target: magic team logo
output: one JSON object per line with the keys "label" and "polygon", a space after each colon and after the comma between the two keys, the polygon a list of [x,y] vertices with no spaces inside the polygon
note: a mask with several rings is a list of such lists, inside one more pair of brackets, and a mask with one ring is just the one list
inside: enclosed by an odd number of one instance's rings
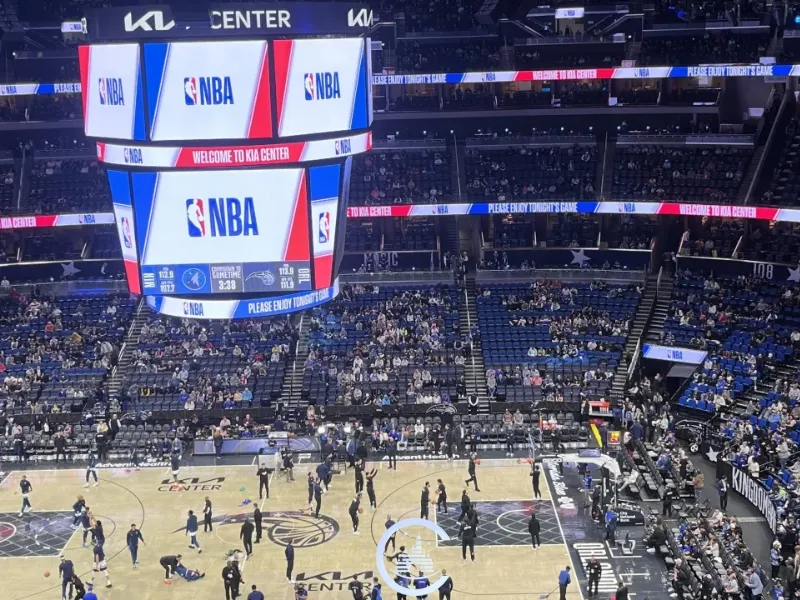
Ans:
{"label": "magic team logo", "polygon": [[[436,569],[433,559],[426,550],[425,545],[419,534],[414,535],[414,529],[426,529],[433,533],[442,542],[450,541],[450,537],[442,527],[437,524],[421,518],[411,518],[399,521],[384,532],[376,547],[376,563],[377,569],[386,584],[401,595],[416,597],[425,597],[437,591],[447,581],[447,577],[441,574],[441,570]],[[383,552],[390,538],[399,531],[415,540],[406,557],[392,563],[393,573],[388,570]],[[429,583],[426,587],[420,588],[413,587],[415,577],[419,570],[423,572]],[[440,576],[434,580],[436,573]]]}
{"label": "magic team logo", "polygon": [[[286,547],[290,544],[296,548],[309,548],[321,545],[333,539],[338,533],[340,529],[338,522],[327,516],[321,515],[317,518],[312,512],[306,510],[290,511],[262,512],[262,526],[268,538],[277,545]],[[252,512],[214,517],[212,521],[219,526],[234,525],[239,526],[248,518],[252,520]],[[176,529],[173,533],[184,532],[186,527]]]}

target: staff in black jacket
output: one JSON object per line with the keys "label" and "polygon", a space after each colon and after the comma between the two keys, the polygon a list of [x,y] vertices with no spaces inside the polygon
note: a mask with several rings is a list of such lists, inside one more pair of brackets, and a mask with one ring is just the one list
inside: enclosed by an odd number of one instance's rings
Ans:
{"label": "staff in black jacket", "polygon": [[260,466],[257,471],[257,475],[259,478],[259,499],[263,499],[263,491],[266,491],[266,496],[269,500],[269,471],[265,466]]}
{"label": "staff in black jacket", "polygon": [[389,462],[389,469],[397,470],[397,442],[394,438],[390,437],[387,443],[387,451]]}
{"label": "staff in black jacket", "polygon": [[534,493],[534,498],[543,498],[540,490],[540,482],[541,470],[537,464],[534,464],[532,468],[531,474]]}
{"label": "staff in black jacket", "polygon": [[466,516],[470,508],[471,502],[466,490],[462,490],[462,495],[460,505],[461,513],[456,521],[460,523]]}
{"label": "staff in black jacket", "polygon": [[528,524],[528,528],[531,538],[532,546],[534,550],[541,546],[540,535],[540,523],[537,518],[535,513],[532,513]]}
{"label": "staff in black jacket", "polygon": [[470,551],[470,557],[472,562],[475,562],[474,543],[476,535],[476,527],[467,520],[462,533],[462,562],[466,560],[466,548],[469,547]]}
{"label": "staff in black jacket", "polygon": [[358,494],[362,492],[364,487],[364,480],[362,464],[360,463],[356,463],[355,468],[355,493]]}
{"label": "staff in black jacket", "polygon": [[257,505],[254,510],[254,521],[256,534],[256,538],[255,543],[260,543],[262,535],[262,513],[259,507]]}
{"label": "staff in black jacket", "polygon": [[426,481],[421,493],[421,511],[420,518],[428,519],[428,514],[430,499],[430,493],[429,482]]}
{"label": "staff in black jacket", "polygon": [[212,519],[213,517],[212,504],[209,497],[205,496],[205,502],[203,511],[204,521],[204,532],[213,531]]}
{"label": "staff in black jacket", "polygon": [[285,555],[287,563],[286,576],[288,583],[293,583],[292,575],[294,563],[294,549],[290,541],[285,550]]}
{"label": "staff in black jacket", "polygon": [[595,557],[587,563],[588,587],[588,595],[590,598],[598,595],[598,587],[602,572],[602,568],[599,562]]}
{"label": "staff in black jacket", "polygon": [[447,570],[442,570],[442,577],[446,577],[446,579],[442,586],[439,589],[439,600],[450,600],[450,596],[453,589],[454,585],[452,578],[447,575]]}
{"label": "staff in black jacket", "polygon": [[253,551],[252,544],[252,537],[254,529],[254,525],[250,521],[249,519],[246,519],[242,526],[240,530],[240,538],[242,541],[244,549],[248,557],[252,555]]}
{"label": "staff in black jacket", "polygon": [[54,446],[55,444],[55,454],[56,464],[59,460],[59,456],[63,456],[64,461],[67,462],[66,449],[67,445],[67,441],[63,433],[60,432],[55,435]]}
{"label": "staff in black jacket", "polygon": [[475,491],[480,492],[477,481],[476,474],[477,454],[473,453],[470,456],[468,467],[468,473],[470,476],[470,478],[464,481],[467,486],[472,482],[474,482]]}

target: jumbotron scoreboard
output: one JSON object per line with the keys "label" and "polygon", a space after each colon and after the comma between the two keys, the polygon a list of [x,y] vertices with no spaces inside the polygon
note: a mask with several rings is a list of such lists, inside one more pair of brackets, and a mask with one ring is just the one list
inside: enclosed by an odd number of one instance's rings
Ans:
{"label": "jumbotron scoreboard", "polygon": [[371,149],[372,100],[369,31],[372,24],[372,11],[361,5],[313,2],[300,4],[227,4],[189,15],[176,14],[167,6],[98,9],[87,14],[85,25],[91,43],[79,48],[86,135],[97,139],[97,158],[106,165],[118,231],[130,292],[145,295],[152,308],[169,315],[208,318],[241,318],[282,314],[329,302],[338,292],[337,274],[343,251],[352,156]]}

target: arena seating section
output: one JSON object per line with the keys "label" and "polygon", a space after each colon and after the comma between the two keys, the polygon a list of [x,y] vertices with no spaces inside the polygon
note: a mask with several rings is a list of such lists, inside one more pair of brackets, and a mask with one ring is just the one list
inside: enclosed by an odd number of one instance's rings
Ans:
{"label": "arena seating section", "polygon": [[[290,321],[284,318],[242,320],[223,324],[175,319],[161,316],[148,311],[147,320],[133,354],[133,368],[125,385],[131,397],[139,396],[137,410],[182,410],[190,398],[194,401],[196,410],[217,405],[230,408],[236,407],[267,406],[280,396],[287,363],[293,358],[297,331]],[[247,400],[245,391],[252,393],[252,399]],[[184,369],[186,377],[179,377]]]}
{"label": "arena seating section", "polygon": [[97,394],[114,364],[131,319],[135,301],[126,295],[73,296],[34,299],[15,295],[0,298],[0,369],[3,381],[0,391],[0,404],[8,416],[23,414],[45,414],[49,412],[81,412],[86,404],[93,406]]}
{"label": "arena seating section", "polygon": [[486,201],[491,202],[508,200],[587,199],[594,198],[598,157],[596,146],[513,146],[506,148],[468,148],[465,157],[467,195],[473,201]]}
{"label": "arena seating section", "polygon": [[[495,396],[508,401],[533,402],[561,397],[568,401],[578,401],[583,392],[595,398],[603,397],[621,357],[627,334],[627,322],[633,318],[640,298],[639,292],[631,288],[584,283],[538,282],[533,285],[522,283],[483,285],[478,288],[477,306],[484,362],[487,368],[487,387],[492,394],[492,381],[496,382]],[[536,377],[533,369],[538,369],[541,382]],[[528,354],[536,349],[536,358]],[[575,291],[564,295],[566,289]],[[523,318],[525,325],[517,324]],[[527,368],[532,372],[526,376]]]}
{"label": "arena seating section", "polygon": [[29,202],[37,210],[46,214],[53,214],[73,212],[111,211],[111,202],[105,170],[99,163],[83,160],[36,160],[31,175],[31,188]]}
{"label": "arena seating section", "polygon": [[753,153],[753,149],[725,146],[696,147],[650,146],[618,146],[616,151],[612,189],[613,196],[635,200],[665,200],[696,203],[719,202],[729,202],[738,195],[739,187]]}
{"label": "arena seating section", "polygon": [[784,146],[777,163],[770,173],[769,167],[765,167],[765,174],[769,182],[761,200],[761,205],[796,206],[800,205],[800,155],[800,118],[794,117],[785,131]]}
{"label": "arena seating section", "polygon": [[[456,401],[463,392],[463,336],[460,332],[458,310],[463,298],[456,286],[440,286],[431,287],[401,286],[355,286],[346,290],[334,301],[314,310],[310,340],[310,355],[305,367],[301,395],[311,403],[357,405],[384,401],[385,395],[394,403],[439,402]],[[408,364],[394,366],[396,358]],[[364,361],[360,368],[356,362],[359,358]]]}
{"label": "arena seating section", "polygon": [[450,156],[446,149],[442,149],[401,151],[397,150],[375,150],[355,158],[351,178],[351,187],[350,204],[358,206],[369,205],[414,204],[434,204],[452,201],[451,190]]}

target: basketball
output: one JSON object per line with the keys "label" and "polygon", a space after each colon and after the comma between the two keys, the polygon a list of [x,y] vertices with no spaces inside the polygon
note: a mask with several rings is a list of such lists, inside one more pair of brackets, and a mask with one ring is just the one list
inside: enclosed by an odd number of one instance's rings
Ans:
{"label": "basketball", "polygon": [[476,465],[480,465],[480,459],[476,459],[475,462]]}
{"label": "basketball", "polygon": [[364,511],[364,509],[363,508],[359,508],[358,510],[359,514],[363,513]]}
{"label": "basketball", "polygon": [[533,462],[531,458],[527,458],[526,461],[528,464],[532,464],[532,462]]}
{"label": "basketball", "polygon": [[50,577],[51,573],[49,571],[45,571],[44,574],[45,578]]}

